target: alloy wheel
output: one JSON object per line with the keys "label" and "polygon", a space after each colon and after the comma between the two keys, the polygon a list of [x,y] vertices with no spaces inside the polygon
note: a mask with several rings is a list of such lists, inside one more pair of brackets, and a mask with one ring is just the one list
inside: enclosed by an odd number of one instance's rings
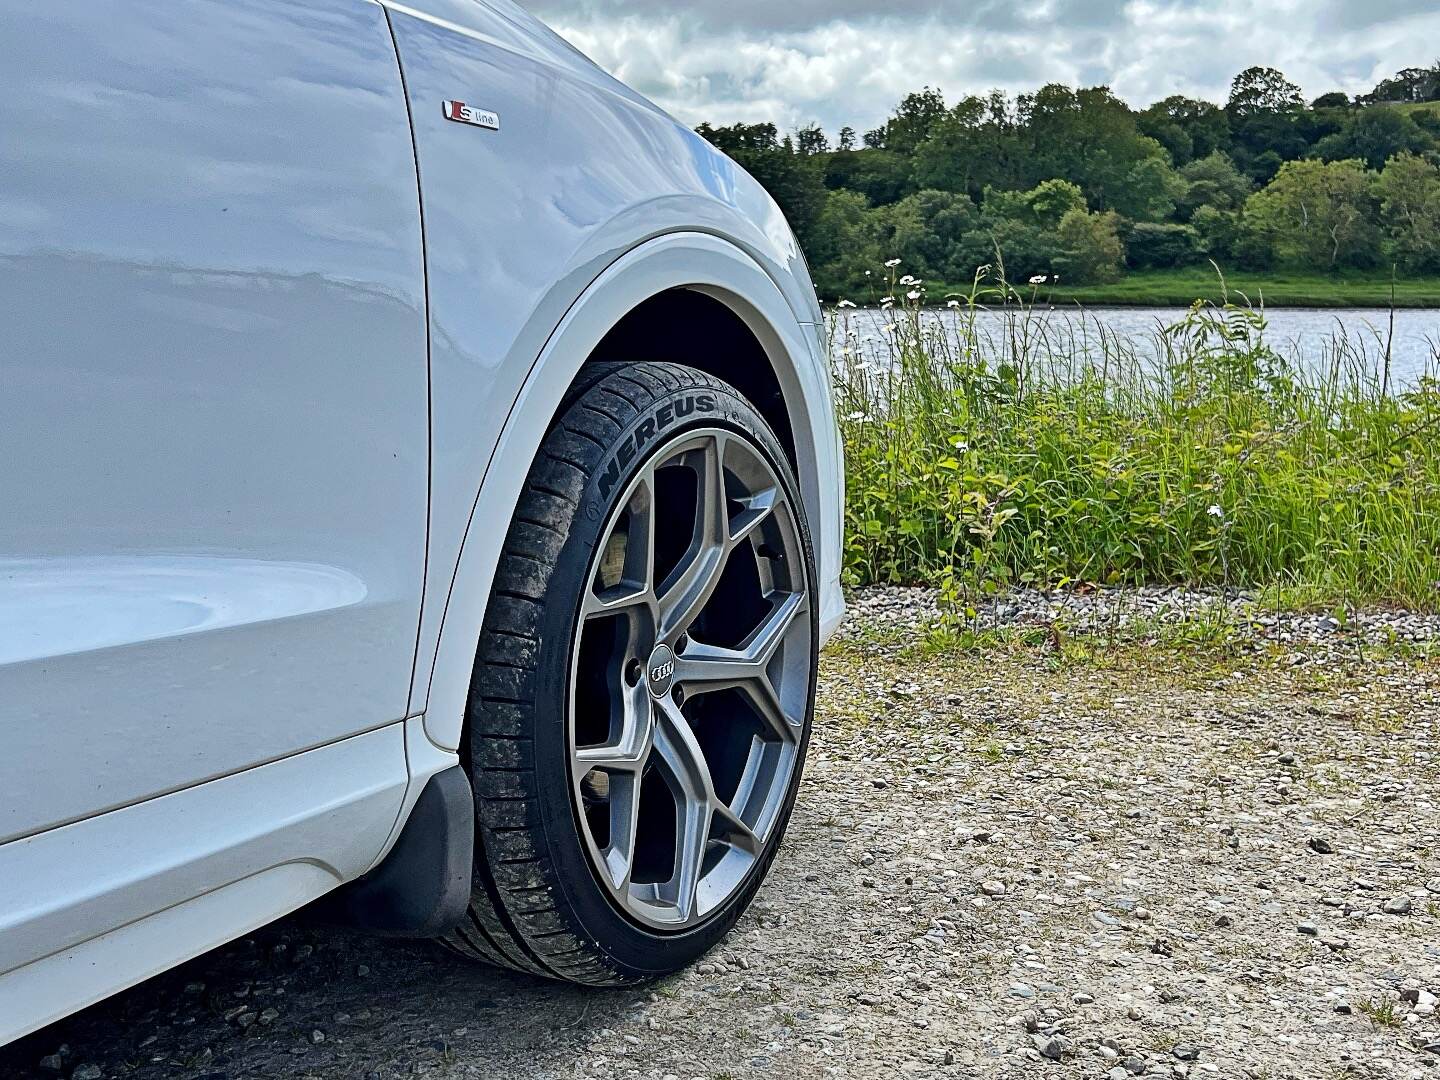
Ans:
{"label": "alloy wheel", "polygon": [[812,627],[805,555],[794,511],[775,470],[758,448],[734,432],[716,428],[687,433],[658,451],[628,485],[602,535],[581,607],[570,675],[569,746],[574,808],[595,874],[621,912],[648,928],[674,932],[702,923],[739,891],[761,859],[780,819],[802,750],[812,677]]}

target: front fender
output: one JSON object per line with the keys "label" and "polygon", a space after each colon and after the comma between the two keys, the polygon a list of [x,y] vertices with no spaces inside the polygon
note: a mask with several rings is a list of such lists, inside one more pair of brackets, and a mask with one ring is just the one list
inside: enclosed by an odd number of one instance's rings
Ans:
{"label": "front fender", "polygon": [[[707,233],[684,232],[664,235],[637,246],[610,265],[575,301],[543,346],[508,415],[476,496],[470,501],[468,525],[434,637],[429,645],[422,640],[416,690],[423,690],[426,736],[440,748],[458,749],[479,638],[502,546],[525,480],[560,403],[586,359],[627,313],[652,296],[675,288],[694,288],[726,304],[752,328],[776,372],[795,433],[802,496],[816,537],[823,624],[832,628],[842,607],[838,589],[840,499],[839,468],[828,372],[813,325],[800,321],[782,290],[754,258],[733,244]],[[435,498],[457,498],[460,493],[436,491]]]}

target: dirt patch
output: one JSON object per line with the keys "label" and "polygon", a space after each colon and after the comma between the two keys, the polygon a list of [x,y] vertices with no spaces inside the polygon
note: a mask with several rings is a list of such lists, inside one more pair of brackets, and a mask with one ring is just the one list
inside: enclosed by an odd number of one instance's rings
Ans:
{"label": "dirt patch", "polygon": [[430,946],[374,941],[291,918],[0,1051],[0,1076],[159,1077],[747,1077],[999,1076],[1440,1077],[1440,663],[1395,654],[1316,653],[1297,665],[1295,646],[1237,654],[1123,647],[1077,653],[1034,646],[964,654],[909,651],[892,621],[881,646],[853,634],[825,659],[819,720],[799,811],[770,881],[727,945],[698,968],[643,992],[590,993],[472,967]]}

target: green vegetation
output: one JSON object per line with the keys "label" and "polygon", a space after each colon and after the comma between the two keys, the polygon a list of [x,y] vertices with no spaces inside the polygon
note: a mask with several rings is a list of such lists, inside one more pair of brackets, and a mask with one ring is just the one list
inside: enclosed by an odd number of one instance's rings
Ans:
{"label": "green vegetation", "polygon": [[[1143,360],[1134,343],[1114,340],[1098,325],[1061,330],[1001,281],[985,277],[941,319],[923,316],[917,301],[889,306],[886,355],[868,356],[846,333],[842,313],[835,350],[849,497],[847,567],[851,582],[938,582],[953,603],[1016,585],[1063,587],[1086,583],[1164,583],[1261,588],[1318,603],[1379,602],[1433,609],[1440,605],[1440,382],[1427,377],[1413,390],[1395,393],[1372,345],[1336,337],[1318,377],[1267,342],[1264,316],[1247,306],[1198,304],[1158,338],[1158,363]],[[980,305],[1006,304],[1002,325],[976,319]],[[897,295],[910,295],[903,277],[890,283]]]}
{"label": "green vegetation", "polygon": [[784,208],[806,251],[822,296],[835,299],[866,294],[864,268],[896,256],[925,281],[968,282],[984,266],[1004,266],[1013,281],[1039,277],[1071,287],[1114,284],[1128,274],[1224,266],[1229,273],[1326,275],[1340,281],[1398,276],[1415,304],[1433,297],[1420,280],[1440,272],[1440,66],[1402,71],[1360,99],[1329,93],[1306,105],[1297,87],[1272,68],[1249,68],[1236,77],[1225,106],[1176,96],[1136,111],[1103,87],[1079,89],[1053,84],[1014,99],[998,92],[950,103],[931,87],[905,97],[886,124],[865,135],[862,149],[852,128],[841,131],[838,148],[814,125],[782,138],[774,125],[701,126],[699,132],[751,170]]}
{"label": "green vegetation", "polygon": [[1354,272],[1333,276],[1280,270],[1227,274],[1223,286],[1213,267],[1142,271],[1129,274],[1116,283],[1091,286],[1046,284],[1035,291],[1036,300],[1055,304],[1172,306],[1187,307],[1198,299],[1224,304],[1226,297],[1260,306],[1290,307],[1381,308],[1440,308],[1440,276],[1393,280],[1389,274]]}

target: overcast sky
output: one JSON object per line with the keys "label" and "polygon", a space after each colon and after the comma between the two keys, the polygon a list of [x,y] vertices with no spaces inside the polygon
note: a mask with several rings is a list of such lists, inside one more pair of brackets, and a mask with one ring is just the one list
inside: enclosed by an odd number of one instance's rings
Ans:
{"label": "overcast sky", "polygon": [[846,123],[862,131],[879,124],[904,93],[927,84],[941,88],[949,100],[995,87],[1022,92],[1052,81],[1084,85],[1107,84],[1136,107],[1175,93],[1223,101],[1234,73],[1255,64],[1279,67],[1312,98],[1329,91],[1363,92],[1404,66],[1428,65],[1440,57],[1440,0],[1031,0],[906,0],[888,3],[842,0],[520,0],[599,63],[687,122],[774,121],[788,129],[816,120],[833,134]]}

